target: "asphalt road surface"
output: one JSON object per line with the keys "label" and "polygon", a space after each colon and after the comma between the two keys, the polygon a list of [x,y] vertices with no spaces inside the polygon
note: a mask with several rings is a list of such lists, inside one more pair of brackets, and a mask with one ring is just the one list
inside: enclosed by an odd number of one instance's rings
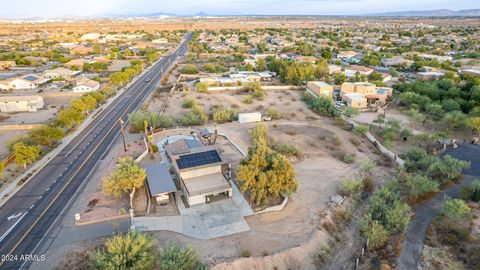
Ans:
{"label": "asphalt road surface", "polygon": [[401,254],[397,262],[397,270],[406,270],[419,269],[420,264],[422,257],[425,239],[428,227],[433,220],[443,209],[444,201],[447,196],[453,198],[460,197],[462,186],[466,186],[476,179],[480,179],[480,146],[469,144],[459,144],[459,148],[450,148],[444,153],[452,156],[458,159],[469,161],[472,167],[463,171],[464,175],[464,179],[450,186],[446,189],[442,191],[426,203],[421,204],[414,207],[415,214],[414,218],[410,223],[406,232]]}
{"label": "asphalt road surface", "polygon": [[76,197],[79,191],[88,180],[96,166],[108,151],[120,133],[119,122],[120,117],[125,121],[128,113],[135,111],[152,91],[168,69],[170,64],[174,62],[179,55],[184,55],[187,51],[187,46],[194,33],[188,33],[180,46],[171,54],[162,58],[106,108],[77,136],[56,156],[31,179],[12,197],[0,208],[0,269],[26,269],[34,261],[44,260],[41,254],[35,253],[45,238],[62,217],[70,204]]}

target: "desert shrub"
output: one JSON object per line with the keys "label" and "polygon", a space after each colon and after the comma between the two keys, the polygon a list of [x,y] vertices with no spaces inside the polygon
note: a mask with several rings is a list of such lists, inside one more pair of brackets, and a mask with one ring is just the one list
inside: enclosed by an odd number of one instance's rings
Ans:
{"label": "desert shrub", "polygon": [[263,98],[266,94],[265,90],[262,87],[260,83],[248,83],[244,85],[241,90],[244,92],[248,93],[257,99],[262,100]]}
{"label": "desert shrub", "polygon": [[179,71],[180,73],[185,74],[197,74],[199,72],[197,67],[196,66],[191,64],[186,64],[188,65],[184,65]]}
{"label": "desert shrub", "polygon": [[116,235],[106,241],[105,248],[97,250],[92,254],[93,269],[150,269],[154,266],[156,259],[156,250],[154,242],[145,234],[132,232],[125,235]]}
{"label": "desert shrub", "polygon": [[322,245],[324,246],[321,246],[318,252],[314,256],[314,261],[317,266],[320,266],[328,261],[331,255],[332,251],[330,247],[326,245]]}
{"label": "desert shrub", "polygon": [[270,107],[267,111],[267,116],[272,117],[270,118],[276,120],[280,119],[280,113],[276,108],[272,107]]}
{"label": "desert shrub", "polygon": [[444,207],[442,213],[447,217],[452,220],[457,222],[464,221],[470,218],[470,209],[469,207],[463,200],[459,199],[455,199],[447,198],[445,202]]}
{"label": "desert shrub", "polygon": [[333,116],[335,111],[335,105],[332,99],[329,97],[322,96],[316,97],[306,92],[303,96],[302,99],[307,105],[311,110],[320,115],[325,116]]}
{"label": "desert shrub", "polygon": [[344,154],[342,158],[342,161],[347,164],[353,164],[356,160],[356,154],[354,153],[350,153],[352,154]]}
{"label": "desert shrub", "polygon": [[253,102],[253,97],[251,95],[247,95],[243,98],[242,102],[246,104],[252,104]]}
{"label": "desert shrub", "polygon": [[368,130],[368,126],[362,125],[357,125],[353,128],[353,132],[358,135],[361,136],[362,136],[366,134]]}
{"label": "desert shrub", "polygon": [[251,254],[250,250],[247,249],[243,249],[241,253],[241,256],[245,258],[250,257],[251,255]]}
{"label": "desert shrub", "polygon": [[193,98],[185,98],[182,103],[182,108],[191,108],[196,105],[196,100]]}
{"label": "desert shrub", "polygon": [[196,91],[199,92],[204,93],[208,93],[209,86],[208,83],[202,82],[198,82],[197,84],[196,82],[195,88],[196,86]]}
{"label": "desert shrub", "polygon": [[160,252],[159,261],[160,261],[159,265],[161,270],[188,270],[195,269],[195,267],[199,265],[198,257],[195,251],[192,247],[183,248],[173,245],[169,245],[165,249]]}
{"label": "desert shrub", "polygon": [[182,117],[179,121],[181,125],[186,126],[193,126],[205,124],[208,120],[208,116],[207,115],[201,106],[197,105],[194,105],[190,111]]}
{"label": "desert shrub", "polygon": [[295,145],[294,145],[287,143],[281,143],[283,144],[276,145],[274,148],[276,151],[284,155],[297,156],[301,156],[303,153],[302,149]]}
{"label": "desert shrub", "polygon": [[478,180],[475,180],[469,185],[465,187],[463,187],[462,192],[462,197],[466,200],[470,200],[475,202],[479,202],[480,200],[480,180],[476,179]]}
{"label": "desert shrub", "polygon": [[231,122],[237,119],[237,112],[234,110],[229,108],[225,108],[227,109],[218,110],[213,113],[213,121],[216,123],[222,123]]}
{"label": "desert shrub", "polygon": [[429,193],[438,191],[438,183],[434,181],[426,176],[418,175],[407,175],[405,180],[405,184],[408,189],[408,193],[413,199],[417,199],[422,198]]}
{"label": "desert shrub", "polygon": [[341,181],[339,193],[344,196],[354,196],[360,194],[364,186],[362,181],[354,179],[346,178]]}
{"label": "desert shrub", "polygon": [[173,126],[173,119],[169,116],[165,114],[160,114],[157,112],[146,112],[136,111],[138,112],[130,113],[128,117],[131,124],[131,132],[139,132],[144,130],[144,124],[146,120],[148,126],[155,129],[160,128],[167,128]]}

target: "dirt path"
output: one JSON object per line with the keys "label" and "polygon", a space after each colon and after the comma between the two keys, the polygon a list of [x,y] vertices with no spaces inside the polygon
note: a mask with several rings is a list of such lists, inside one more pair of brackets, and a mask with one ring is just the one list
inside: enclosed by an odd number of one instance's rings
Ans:
{"label": "dirt path", "polygon": [[408,227],[403,245],[402,252],[398,261],[397,269],[402,270],[410,270],[420,268],[420,261],[422,257],[424,242],[428,226],[437,215],[441,211],[445,197],[458,197],[461,192],[461,187],[469,184],[474,180],[480,178],[480,146],[465,144],[461,145],[455,149],[448,149],[446,153],[459,159],[466,160],[471,162],[471,168],[464,171],[465,176],[463,181],[457,183],[442,191],[428,202],[414,207],[415,217],[410,223]]}

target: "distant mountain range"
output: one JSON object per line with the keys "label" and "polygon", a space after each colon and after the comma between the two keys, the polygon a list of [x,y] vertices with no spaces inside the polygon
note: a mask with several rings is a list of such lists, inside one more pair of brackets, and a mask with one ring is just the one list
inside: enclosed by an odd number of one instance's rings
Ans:
{"label": "distant mountain range", "polygon": [[366,14],[363,16],[393,17],[435,17],[468,16],[480,16],[480,9],[474,9],[462,10],[456,11],[448,9],[439,9],[437,10],[433,10],[411,11],[406,11],[392,12],[380,13]]}

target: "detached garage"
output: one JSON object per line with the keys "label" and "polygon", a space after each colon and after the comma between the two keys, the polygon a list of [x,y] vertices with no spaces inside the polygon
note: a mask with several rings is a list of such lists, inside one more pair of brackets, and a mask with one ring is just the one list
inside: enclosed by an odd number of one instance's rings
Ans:
{"label": "detached garage", "polygon": [[167,164],[154,164],[146,166],[147,179],[146,183],[149,197],[149,200],[156,204],[163,205],[169,203],[171,198],[175,201],[175,193],[177,189],[168,168]]}

